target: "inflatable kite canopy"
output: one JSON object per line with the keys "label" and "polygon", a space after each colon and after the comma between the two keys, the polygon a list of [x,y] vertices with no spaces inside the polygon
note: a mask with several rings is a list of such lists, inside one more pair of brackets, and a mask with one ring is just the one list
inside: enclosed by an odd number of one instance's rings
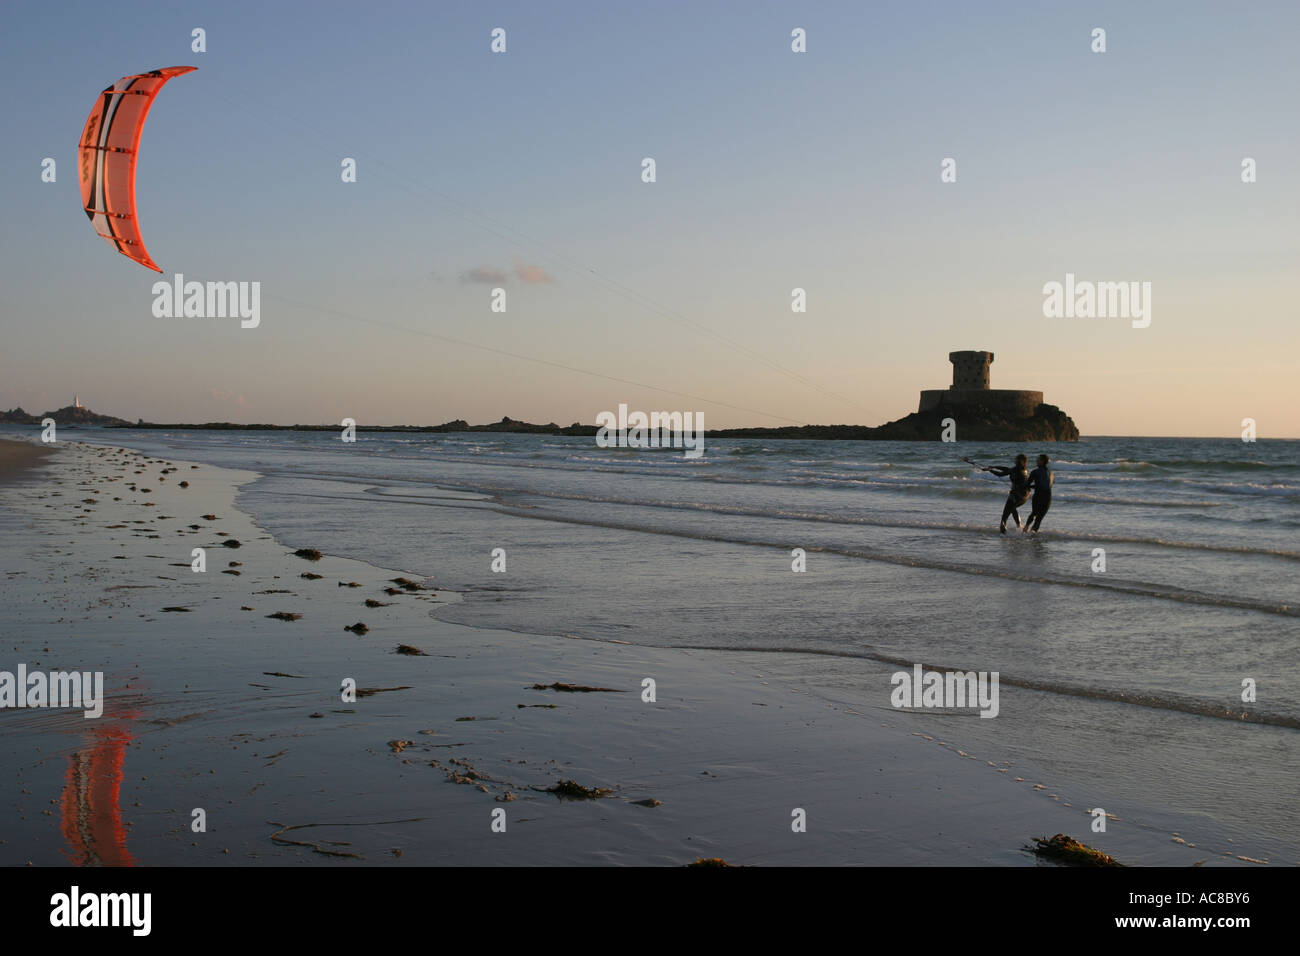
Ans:
{"label": "inflatable kite canopy", "polygon": [[172,78],[196,70],[190,66],[175,66],[146,73],[126,76],[104,90],[88,117],[79,144],[78,168],[84,208],[97,233],[124,255],[154,271],[162,272],[145,249],[136,212],[135,179],[137,152],[148,111],[161,88]]}

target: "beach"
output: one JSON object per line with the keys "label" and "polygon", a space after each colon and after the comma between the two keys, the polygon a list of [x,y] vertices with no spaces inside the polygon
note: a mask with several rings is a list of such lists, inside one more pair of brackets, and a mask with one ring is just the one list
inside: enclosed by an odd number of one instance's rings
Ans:
{"label": "beach", "polygon": [[[683,865],[705,857],[752,865],[1035,864],[1030,838],[1064,833],[1133,865],[1292,864],[1290,834],[1204,820],[1199,829],[1121,799],[1106,804],[1107,830],[1097,833],[1082,775],[1023,745],[1017,753],[989,727],[1027,718],[1048,724],[1069,715],[1054,693],[1003,684],[1000,717],[901,710],[889,705],[890,677],[903,665],[868,659],[830,664],[855,685],[810,679],[826,656],[629,643],[618,634],[567,636],[453,622],[479,604],[508,605],[528,589],[528,542],[512,532],[498,541],[514,558],[494,592],[451,590],[425,560],[382,565],[339,555],[349,535],[338,509],[365,509],[363,501],[320,500],[316,478],[275,477],[314,509],[311,525],[272,534],[245,511],[266,474],[112,445],[61,441],[39,469],[3,491],[3,669],[103,671],[104,716],[89,720],[75,709],[4,709],[0,717],[8,774],[1,797],[13,822],[0,846],[3,864]],[[422,491],[448,505],[422,526],[425,536],[459,532],[442,515],[482,510],[485,497],[446,487]],[[463,545],[489,565],[493,534]],[[205,549],[206,571],[193,571],[194,548]],[[347,701],[339,689],[350,679],[359,693]]]}
{"label": "beach", "polygon": [[0,440],[0,483],[27,476],[30,469],[50,453],[48,449],[35,443],[10,440]]}

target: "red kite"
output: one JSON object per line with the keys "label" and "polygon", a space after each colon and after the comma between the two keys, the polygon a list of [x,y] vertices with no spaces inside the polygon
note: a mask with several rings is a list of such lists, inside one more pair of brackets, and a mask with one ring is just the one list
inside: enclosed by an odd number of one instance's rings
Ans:
{"label": "red kite", "polygon": [[124,255],[154,271],[162,272],[145,249],[136,214],[135,177],[138,147],[146,117],[155,97],[169,78],[197,70],[190,66],[175,66],[146,73],[126,76],[104,90],[88,117],[79,144],[79,175],[84,208],[97,233]]}

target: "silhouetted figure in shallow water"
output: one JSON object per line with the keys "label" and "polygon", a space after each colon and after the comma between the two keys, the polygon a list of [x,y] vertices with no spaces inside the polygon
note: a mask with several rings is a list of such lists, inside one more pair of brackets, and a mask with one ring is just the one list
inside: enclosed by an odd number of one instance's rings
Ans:
{"label": "silhouetted figure in shallow water", "polygon": [[1050,507],[1054,476],[1048,465],[1050,460],[1046,454],[1040,454],[1037,459],[1037,467],[1030,473],[1029,481],[1033,494],[1031,504],[1031,513],[1024,526],[1024,532],[1037,532],[1045,515]]}
{"label": "silhouetted figure in shallow water", "polygon": [[1001,517],[1000,532],[1005,534],[1008,515],[1013,517],[1017,528],[1022,528],[1017,509],[1025,504],[1029,497],[1029,474],[1027,468],[1027,456],[1023,454],[1016,455],[1014,466],[1009,468],[998,466],[989,466],[985,470],[1000,477],[1010,477],[1011,488]]}

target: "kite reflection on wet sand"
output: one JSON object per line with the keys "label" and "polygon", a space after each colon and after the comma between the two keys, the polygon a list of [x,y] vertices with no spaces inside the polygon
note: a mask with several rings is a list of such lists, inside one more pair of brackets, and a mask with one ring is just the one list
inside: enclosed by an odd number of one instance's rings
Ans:
{"label": "kite reflection on wet sand", "polygon": [[146,73],[125,76],[103,91],[87,119],[79,144],[78,167],[83,207],[99,235],[124,255],[156,272],[162,272],[146,250],[139,226],[136,207],[135,182],[138,149],[145,120],[157,94],[170,79],[197,70],[191,66],[174,66]]}
{"label": "kite reflection on wet sand", "polygon": [[61,801],[61,828],[68,847],[64,851],[73,864],[83,866],[135,866],[135,861],[127,847],[126,831],[122,821],[120,806],[120,793],[126,749],[133,737],[124,725],[101,726],[90,732],[90,746],[70,754]]}

